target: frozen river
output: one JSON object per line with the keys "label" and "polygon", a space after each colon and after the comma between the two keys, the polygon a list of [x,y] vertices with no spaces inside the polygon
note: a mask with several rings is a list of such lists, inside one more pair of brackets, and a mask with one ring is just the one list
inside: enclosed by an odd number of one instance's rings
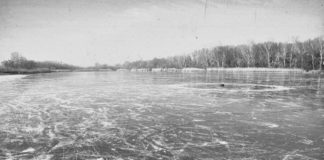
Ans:
{"label": "frozen river", "polygon": [[241,73],[237,74],[227,73],[157,73],[103,72],[68,72],[62,73],[37,74],[26,76],[0,76],[0,159],[132,159],[232,159],[277,159],[288,160],[297,159],[304,160],[315,159],[319,160],[324,158],[324,77],[307,75],[289,74]]}

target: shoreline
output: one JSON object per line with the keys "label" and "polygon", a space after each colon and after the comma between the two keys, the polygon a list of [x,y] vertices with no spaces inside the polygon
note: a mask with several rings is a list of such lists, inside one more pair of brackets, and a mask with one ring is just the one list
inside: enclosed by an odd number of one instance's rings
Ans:
{"label": "shoreline", "polygon": [[180,69],[174,68],[141,68],[123,69],[119,69],[116,71],[124,72],[122,71],[135,72],[172,72],[191,73],[200,73],[207,72],[205,73],[222,72],[234,72],[232,73],[241,72],[254,72],[258,73],[262,72],[275,73],[291,73],[310,74],[319,74],[323,73],[323,71],[317,70],[311,70],[307,71],[303,69],[297,68],[248,68],[238,67],[236,68],[184,68]]}
{"label": "shoreline", "polygon": [[263,72],[268,73],[290,73],[311,74],[323,74],[323,71],[317,70],[311,70],[307,71],[303,69],[297,68],[242,68],[239,67],[235,68],[181,68],[183,69],[175,68],[138,68],[126,69],[122,68],[115,70],[111,70],[89,69],[76,69],[72,70],[66,69],[61,69],[53,70],[45,68],[33,69],[10,69],[0,68],[0,75],[14,75],[35,74],[42,73],[63,72],[148,72],[157,73],[161,72],[174,73],[201,73],[230,72],[234,73],[241,72],[248,72],[259,73]]}
{"label": "shoreline", "polygon": [[0,68],[0,75],[12,75],[27,74],[31,74],[44,73],[48,73],[53,72],[49,69],[10,69]]}

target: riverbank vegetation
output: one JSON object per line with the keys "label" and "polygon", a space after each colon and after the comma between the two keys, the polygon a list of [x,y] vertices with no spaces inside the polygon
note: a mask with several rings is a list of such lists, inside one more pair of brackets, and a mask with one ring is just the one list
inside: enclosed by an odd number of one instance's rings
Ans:
{"label": "riverbank vegetation", "polygon": [[58,71],[115,71],[128,70],[136,72],[146,72],[150,71],[155,72],[166,72],[219,71],[265,71],[269,72],[273,71],[288,72],[286,71],[300,72],[312,70],[316,72],[321,71],[323,67],[324,45],[324,40],[322,36],[314,39],[310,39],[304,42],[296,40],[288,43],[276,42],[250,43],[250,44],[231,46],[219,46],[212,48],[204,48],[185,55],[174,56],[165,58],[155,58],[151,60],[140,60],[132,62],[126,62],[121,65],[110,66],[110,65],[96,63],[94,66],[88,67],[79,67],[63,63],[50,61],[40,62],[32,60],[29,60],[16,52],[12,53],[10,59],[2,62],[0,66],[0,74],[21,74],[40,73]]}
{"label": "riverbank vegetation", "polygon": [[95,63],[95,65],[93,66],[88,67],[81,69],[83,70],[98,71],[117,71],[115,70],[120,69],[120,66],[119,65],[115,65],[115,66],[105,64]]}
{"label": "riverbank vegetation", "polygon": [[2,61],[0,67],[0,73],[5,74],[26,74],[39,73],[43,73],[50,72],[58,70],[74,70],[80,68],[80,67],[58,62],[48,61],[40,62],[32,60],[29,60],[21,55],[17,52],[15,52],[11,54],[11,58],[8,60]]}
{"label": "riverbank vegetation", "polygon": [[146,61],[142,60],[131,62],[125,62],[122,66],[122,68],[131,69],[146,68],[151,70],[153,68],[175,68],[179,69],[186,68],[235,68],[239,67],[246,68],[297,68],[305,70],[322,70],[323,63],[324,45],[323,37],[319,37],[314,39],[310,39],[302,42],[297,40],[289,43],[273,42],[255,43],[251,42],[250,44],[233,46],[220,46],[208,49],[204,48],[193,52],[190,54],[165,58],[156,58]]}

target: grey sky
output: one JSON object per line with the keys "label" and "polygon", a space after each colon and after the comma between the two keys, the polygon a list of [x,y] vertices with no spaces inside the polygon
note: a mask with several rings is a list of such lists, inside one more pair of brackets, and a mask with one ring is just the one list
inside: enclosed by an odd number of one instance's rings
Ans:
{"label": "grey sky", "polygon": [[95,64],[95,62],[111,64],[121,63],[127,60],[149,59],[155,57],[165,57],[187,53],[197,49],[220,45],[267,41],[288,41],[296,37],[301,40],[323,35],[324,2],[320,0],[207,0],[207,7],[205,12],[205,0],[113,0],[0,0],[0,60],[8,58],[11,52],[17,51],[30,59],[41,60],[56,60],[83,66]]}

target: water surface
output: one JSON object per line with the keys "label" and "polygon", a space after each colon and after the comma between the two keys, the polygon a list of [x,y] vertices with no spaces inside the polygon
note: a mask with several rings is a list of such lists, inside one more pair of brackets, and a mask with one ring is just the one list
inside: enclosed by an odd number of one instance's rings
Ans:
{"label": "water surface", "polygon": [[323,77],[293,74],[237,73],[151,73],[85,72],[71,72],[67,73],[57,73],[39,74],[9,79],[5,76],[0,76],[0,159],[285,159],[323,159],[324,147],[324,112]]}

